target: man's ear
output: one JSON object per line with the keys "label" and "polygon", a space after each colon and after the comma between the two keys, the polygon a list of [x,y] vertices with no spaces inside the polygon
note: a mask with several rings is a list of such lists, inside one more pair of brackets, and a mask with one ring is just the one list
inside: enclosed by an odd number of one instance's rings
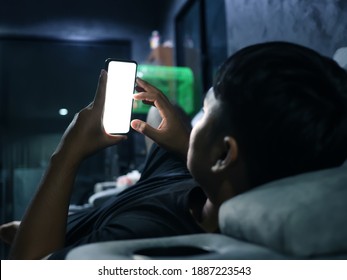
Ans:
{"label": "man's ear", "polygon": [[223,150],[215,163],[212,167],[211,170],[216,173],[224,171],[229,167],[237,160],[238,156],[238,145],[235,138],[230,136],[226,136],[223,140]]}

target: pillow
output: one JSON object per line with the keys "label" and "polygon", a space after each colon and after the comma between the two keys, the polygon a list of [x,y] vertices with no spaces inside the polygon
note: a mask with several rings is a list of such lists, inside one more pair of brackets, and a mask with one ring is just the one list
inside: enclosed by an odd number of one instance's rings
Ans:
{"label": "pillow", "polygon": [[302,174],[271,182],[256,188],[246,193],[237,196],[227,201],[221,206],[219,218],[221,233],[234,237],[268,247],[282,253],[305,257],[328,254],[347,253],[347,162],[340,167]]}

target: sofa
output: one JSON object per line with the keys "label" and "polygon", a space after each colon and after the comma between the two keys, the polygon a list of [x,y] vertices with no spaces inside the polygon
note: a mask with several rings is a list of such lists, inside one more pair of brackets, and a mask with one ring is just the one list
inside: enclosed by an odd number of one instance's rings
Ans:
{"label": "sofa", "polygon": [[67,255],[66,259],[211,259],[224,259],[251,260],[264,259],[268,260],[287,259],[347,259],[347,162],[338,167],[301,174],[268,183],[226,201],[220,208],[219,216],[220,234],[200,234],[133,240],[102,242],[84,245],[74,249]]}

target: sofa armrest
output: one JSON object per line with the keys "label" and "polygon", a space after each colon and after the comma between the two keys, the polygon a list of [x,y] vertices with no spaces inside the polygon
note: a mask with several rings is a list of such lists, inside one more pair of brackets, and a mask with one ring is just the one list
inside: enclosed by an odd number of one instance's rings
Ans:
{"label": "sofa armrest", "polygon": [[111,241],[95,243],[80,246],[70,251],[66,258],[71,260],[73,259],[84,260],[88,259],[93,260],[128,259],[178,259],[182,260],[197,259],[235,259],[239,260],[256,259],[290,259],[289,256],[282,255],[264,247],[242,241],[219,234],[195,234],[191,235],[187,235],[168,237],[140,239],[119,241]]}

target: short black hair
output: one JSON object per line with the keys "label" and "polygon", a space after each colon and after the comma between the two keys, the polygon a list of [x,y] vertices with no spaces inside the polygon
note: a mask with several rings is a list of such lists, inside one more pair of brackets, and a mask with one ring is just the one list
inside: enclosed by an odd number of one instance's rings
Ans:
{"label": "short black hair", "polygon": [[272,180],[310,171],[337,166],[343,163],[347,157],[347,73],[331,59],[321,55],[315,51],[306,47],[286,42],[269,42],[250,46],[242,49],[227,59],[218,71],[213,86],[216,99],[221,100],[224,117],[232,128],[241,150],[245,156],[252,187],[265,183]]}

